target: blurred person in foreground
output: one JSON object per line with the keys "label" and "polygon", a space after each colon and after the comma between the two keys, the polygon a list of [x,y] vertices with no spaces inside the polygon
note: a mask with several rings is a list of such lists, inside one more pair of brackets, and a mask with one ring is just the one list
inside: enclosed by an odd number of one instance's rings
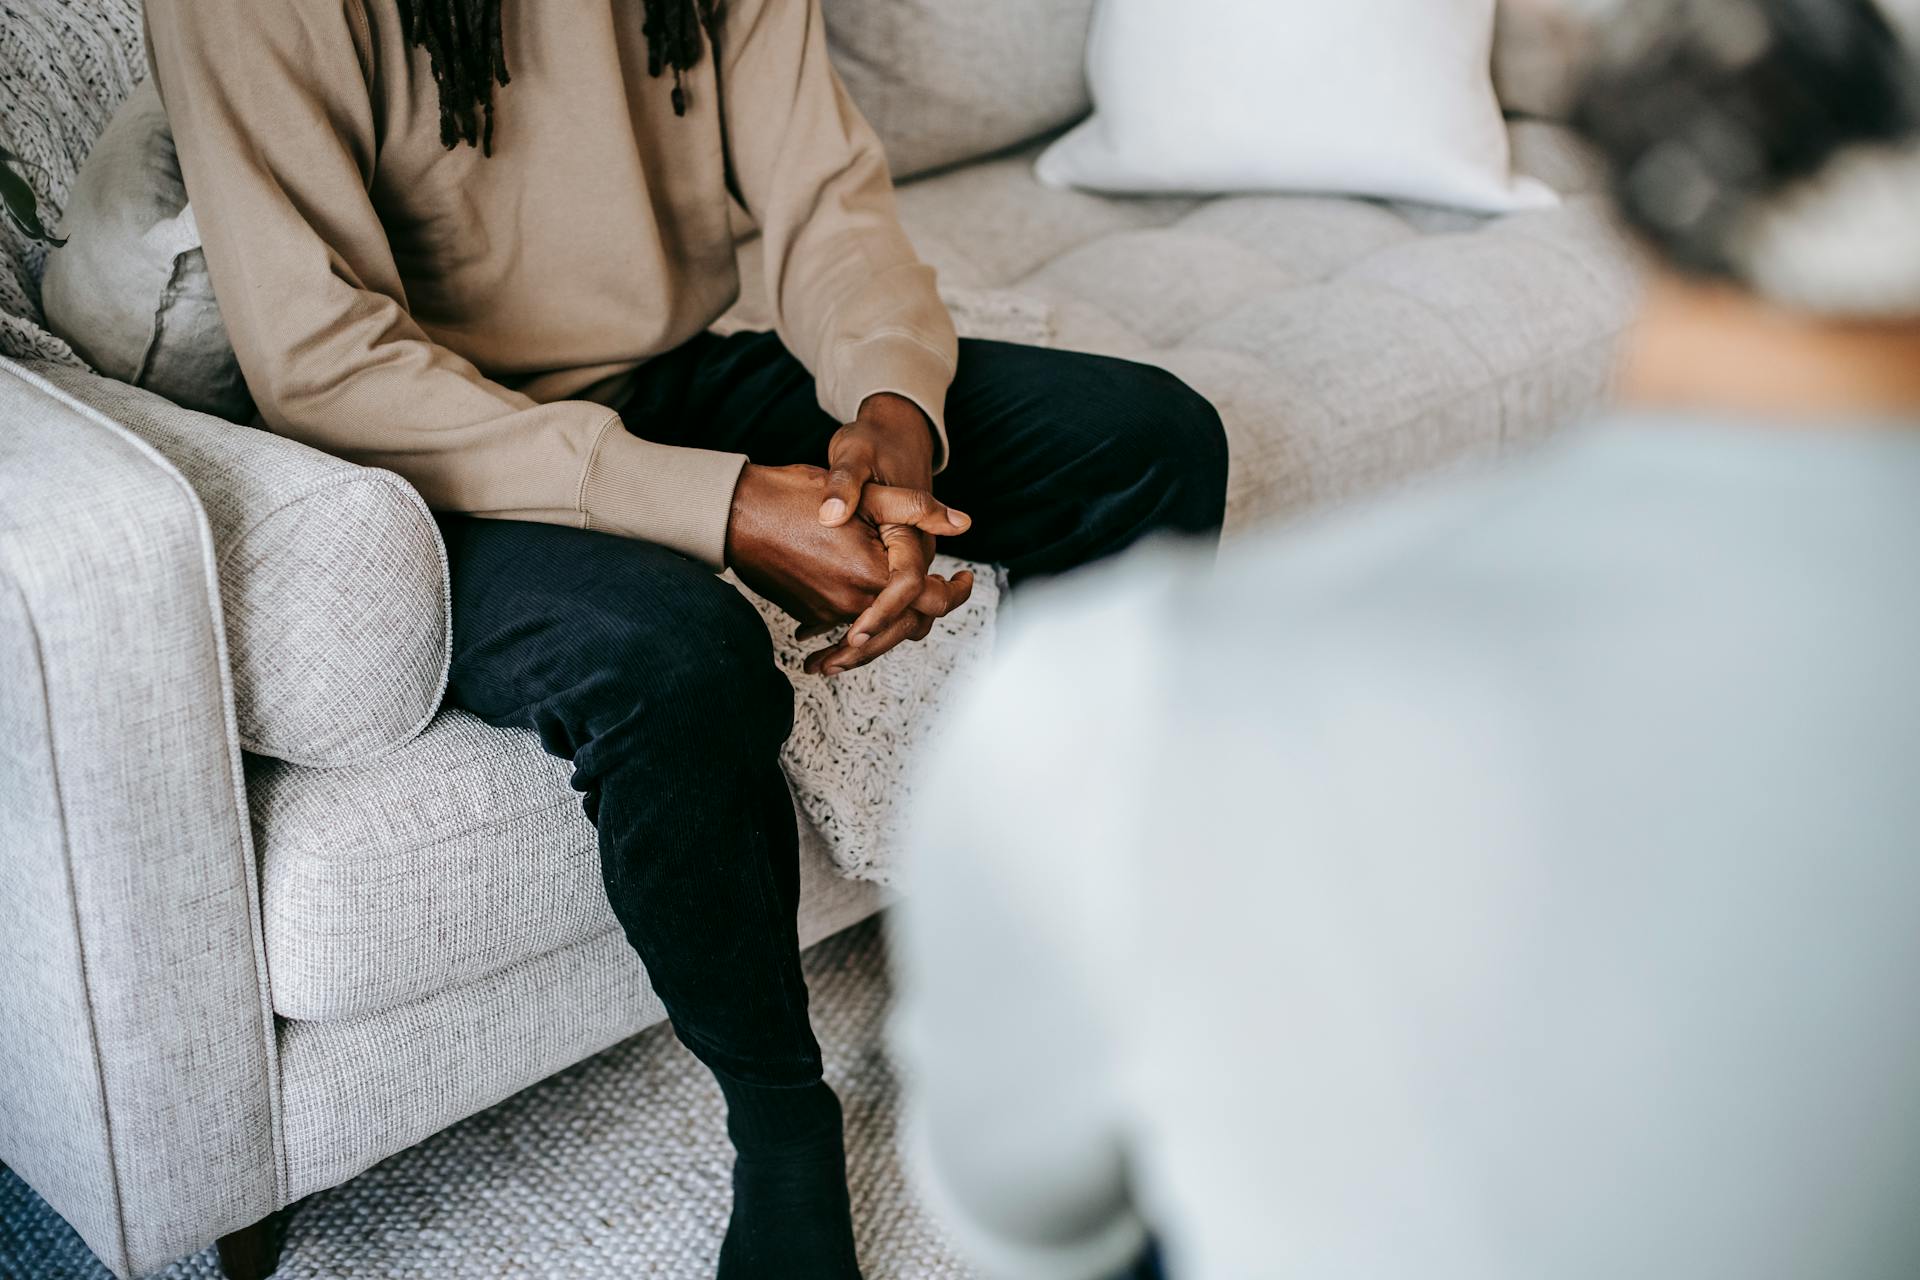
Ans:
{"label": "blurred person in foreground", "polygon": [[893,1029],[911,1087],[909,1152],[932,1203],[986,1276],[1086,1280],[1133,1273],[1152,1228],[1174,1280],[1333,1276],[1433,1280],[1707,1277],[1910,1280],[1920,1268],[1920,553],[1920,4],[1843,0],[1666,0],[1624,12],[1586,84],[1578,121],[1613,167],[1621,212],[1659,262],[1612,414],[1510,470],[1232,551],[1213,574],[1167,549],[1033,607],[931,773],[897,937],[903,1007]]}

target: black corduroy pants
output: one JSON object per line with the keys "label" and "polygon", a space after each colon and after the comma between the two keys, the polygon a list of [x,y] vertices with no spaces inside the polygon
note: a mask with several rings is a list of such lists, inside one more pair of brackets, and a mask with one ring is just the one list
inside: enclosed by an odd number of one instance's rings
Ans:
{"label": "black corduroy pants", "polygon": [[[572,762],[572,783],[596,829],[607,896],[685,1045],[714,1071],[747,1084],[796,1087],[820,1078],[820,1051],[810,1028],[797,940],[798,836],[778,753],[792,727],[792,687],[773,661],[769,632],[753,606],[703,564],[655,544],[564,526],[441,515],[451,565],[454,642],[448,700],[494,725],[533,728],[547,751]],[[1224,511],[1228,449],[1217,413],[1170,373],[1128,361],[1008,344],[965,340],[946,410],[953,461],[935,481],[935,493],[974,518],[968,534],[941,542],[952,554],[1006,566],[1013,585],[1103,559],[1156,532],[1217,538]],[[813,380],[772,334],[703,335],[646,365],[623,411],[628,427],[662,443],[740,452],[765,465],[825,464],[828,440],[839,426],[816,405]]]}

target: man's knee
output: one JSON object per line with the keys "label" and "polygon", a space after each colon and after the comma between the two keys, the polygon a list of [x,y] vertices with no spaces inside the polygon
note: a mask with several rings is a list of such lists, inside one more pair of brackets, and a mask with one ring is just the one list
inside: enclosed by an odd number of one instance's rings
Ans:
{"label": "man's knee", "polygon": [[[604,769],[646,741],[677,741],[697,750],[763,753],[777,749],[791,728],[793,690],[775,663],[768,628],[753,605],[736,588],[704,567],[662,548],[580,531],[533,529],[520,532],[538,555],[517,544],[492,579],[473,576],[494,568],[471,557],[458,565],[455,612],[456,652],[449,688],[456,703],[494,723],[536,727],[550,752],[572,758],[588,751]],[[527,566],[552,565],[548,573]]]}
{"label": "man's knee", "polygon": [[793,688],[775,661],[769,630],[760,613],[731,583],[710,576],[699,585],[668,600],[635,605],[613,596],[597,602],[593,610],[602,683],[613,702],[608,711],[626,721],[623,727],[637,733],[671,733],[699,752],[725,754],[736,749],[752,754],[776,750],[792,730]]}
{"label": "man's knee", "polygon": [[1120,428],[1126,433],[1126,453],[1141,482],[1153,489],[1164,515],[1163,525],[1182,532],[1215,533],[1224,521],[1229,461],[1228,440],[1220,414],[1213,404],[1177,376],[1156,366],[1138,365],[1123,394],[1128,408]]}

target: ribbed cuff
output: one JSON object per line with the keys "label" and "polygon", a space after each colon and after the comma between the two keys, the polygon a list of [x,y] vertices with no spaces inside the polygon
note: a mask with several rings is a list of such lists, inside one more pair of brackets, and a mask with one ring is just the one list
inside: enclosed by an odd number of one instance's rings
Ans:
{"label": "ribbed cuff", "polygon": [[656,543],[703,561],[717,571],[725,568],[725,545],[734,492],[747,455],[656,444],[629,433],[617,415],[601,431],[582,478],[579,502],[586,526]]}
{"label": "ribbed cuff", "polygon": [[948,464],[950,450],[944,415],[945,401],[954,376],[954,368],[942,355],[911,335],[895,330],[843,345],[836,354],[834,385],[822,395],[822,406],[842,423],[853,422],[861,405],[870,395],[885,392],[901,395],[921,408],[933,426],[936,442],[933,470],[936,475]]}

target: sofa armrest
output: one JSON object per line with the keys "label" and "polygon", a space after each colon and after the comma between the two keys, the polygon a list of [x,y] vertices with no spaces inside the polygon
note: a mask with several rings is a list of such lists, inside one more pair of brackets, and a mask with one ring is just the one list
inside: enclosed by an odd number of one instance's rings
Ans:
{"label": "sofa armrest", "polygon": [[275,1040],[212,536],[197,496],[171,464],[126,429],[22,366],[0,358],[0,864],[5,865],[0,917],[0,1155],[77,1229],[96,1254],[122,1277],[148,1271],[275,1210],[284,1189]]}
{"label": "sofa armrest", "polygon": [[81,369],[32,362],[24,368],[85,409],[97,411],[158,452],[191,486],[213,535],[240,745],[247,751],[317,768],[362,765],[402,746],[424,729],[441,702],[452,646],[446,557],[438,526],[422,497],[394,472],[353,464],[278,435],[188,410],[154,393]]}

